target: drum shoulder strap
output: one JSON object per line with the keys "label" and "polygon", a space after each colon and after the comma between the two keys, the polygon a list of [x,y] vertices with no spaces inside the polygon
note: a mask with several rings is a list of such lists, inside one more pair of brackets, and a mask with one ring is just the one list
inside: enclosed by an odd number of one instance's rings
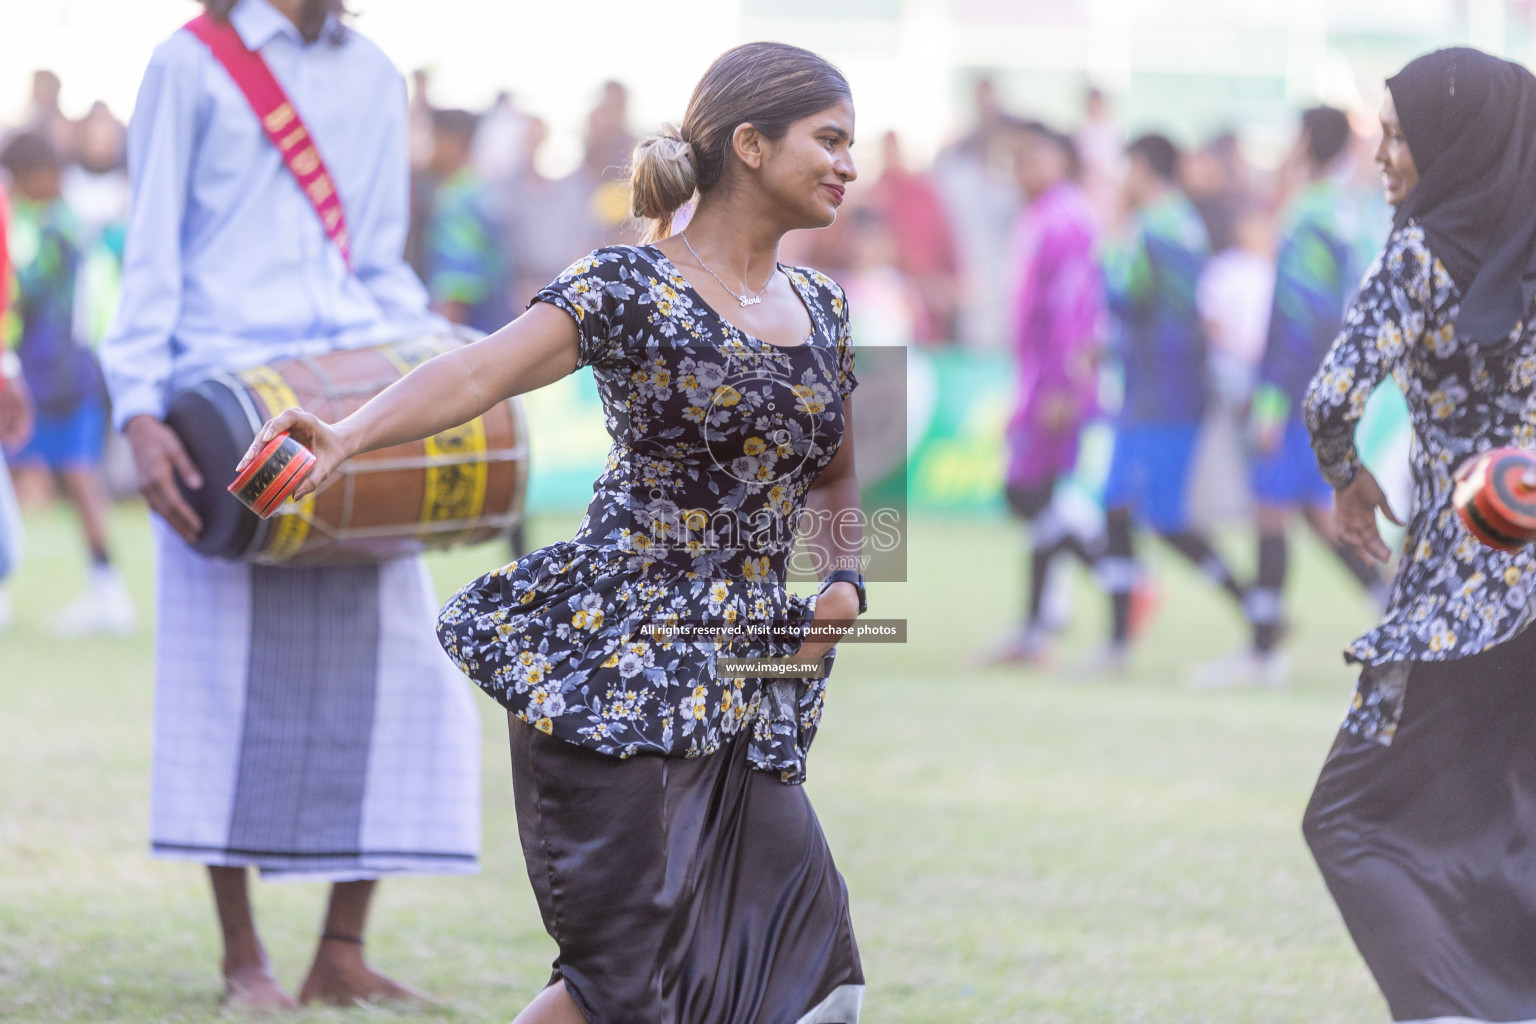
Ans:
{"label": "drum shoulder strap", "polygon": [[347,266],[351,269],[350,244],[343,208],[332,178],[308,129],[260,54],[247,48],[234,26],[225,20],[217,20],[204,13],[184,26],[208,48],[230,76],[253,110],[264,132],[278,150],[285,165],[316,212],[327,235],[336,246]]}

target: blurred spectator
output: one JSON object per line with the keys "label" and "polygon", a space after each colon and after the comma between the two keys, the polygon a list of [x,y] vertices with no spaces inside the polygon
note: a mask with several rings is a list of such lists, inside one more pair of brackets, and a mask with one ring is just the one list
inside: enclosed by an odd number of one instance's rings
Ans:
{"label": "blurred spectator", "polygon": [[963,137],[940,152],[932,175],[948,211],[958,249],[962,274],[958,298],[958,340],[969,348],[999,350],[1005,345],[1004,305],[998,298],[1006,292],[1005,270],[1009,231],[1021,201],[1013,175],[1006,132],[1010,119],[1002,110],[992,80],[983,77],[974,86],[974,125]]}
{"label": "blurred spectator", "polygon": [[1245,592],[1206,537],[1190,523],[1186,493],[1208,397],[1205,381],[1206,345],[1196,301],[1199,277],[1209,254],[1209,242],[1201,218],[1178,186],[1180,157],[1177,148],[1162,134],[1137,137],[1126,149],[1125,199],[1132,214],[1130,238],[1106,265],[1106,300],[1117,321],[1124,380],[1124,401],[1115,423],[1114,451],[1104,493],[1106,545],[1100,564],[1101,579],[1111,598],[1111,643],[1092,667],[1103,671],[1124,672],[1127,663],[1132,597],[1141,575],[1134,551],[1133,526],[1142,524],[1154,532],[1241,605]]}
{"label": "blurred spectator", "polygon": [[[786,235],[781,245],[781,261],[789,265],[808,266],[816,269],[838,281],[852,274],[857,261],[853,211],[860,206],[868,205],[868,199],[855,181],[846,202],[831,225],[822,229],[793,231]],[[674,230],[679,230],[675,219]]]}
{"label": "blurred spectator", "polygon": [[99,101],[76,126],[77,161],[65,169],[62,181],[62,197],[78,223],[82,259],[76,282],[75,333],[79,342],[94,347],[103,335],[115,310],[121,286],[121,265],[130,193],[125,157],[126,127]]}
{"label": "blurred spectator", "polygon": [[529,117],[515,106],[508,91],[499,91],[490,109],[481,116],[471,151],[472,162],[482,179],[494,186],[506,185],[520,174],[528,159]]}
{"label": "blurred spectator", "polygon": [[412,70],[408,114],[408,131],[410,162],[413,171],[424,169],[430,161],[432,154],[432,114],[435,108],[431,96],[431,69],[423,67]]}
{"label": "blurred spectator", "polygon": [[1375,153],[1380,141],[1381,131],[1376,109],[1369,108],[1349,113],[1352,131],[1347,159],[1343,166],[1343,186],[1350,205],[1356,212],[1359,228],[1354,251],[1354,262],[1361,268],[1367,267],[1384,246],[1394,217],[1394,208],[1388,201],[1382,187],[1379,168],[1375,160]]}
{"label": "blurred spectator", "polygon": [[1264,347],[1275,278],[1272,231],[1267,213],[1256,203],[1248,203],[1237,213],[1234,225],[1234,244],[1211,258],[1200,277],[1196,301],[1209,343],[1208,366],[1216,404],[1233,416],[1247,407]]}
{"label": "blurred spectator", "polygon": [[408,117],[408,143],[411,172],[409,221],[404,249],[404,259],[424,282],[428,274],[426,249],[428,228],[433,198],[440,183],[430,170],[433,154],[433,107],[430,96],[431,72],[426,68],[419,68],[412,72]]}
{"label": "blurred spectator", "polygon": [[1252,516],[1252,495],[1247,485],[1250,451],[1246,439],[1248,407],[1269,321],[1269,311],[1274,282],[1273,233],[1269,210],[1254,200],[1238,211],[1234,222],[1235,244],[1211,257],[1200,277],[1196,300],[1207,337],[1207,369],[1211,396],[1189,485],[1192,513],[1205,522],[1248,522]]}
{"label": "blurred spectator", "polygon": [[40,69],[33,72],[30,96],[20,130],[40,135],[51,145],[63,162],[73,159],[74,149],[74,125],[62,111],[60,104],[62,85],[59,76],[50,70]]}
{"label": "blurred spectator", "polygon": [[101,101],[94,103],[85,117],[74,126],[76,160],[65,169],[62,183],[63,197],[77,219],[85,246],[95,245],[109,225],[120,224],[126,219],[130,190],[125,161],[126,128]]}
{"label": "blurred spectator", "polygon": [[957,328],[956,303],[960,269],[948,217],[930,176],[908,169],[896,131],[887,132],[882,141],[883,173],[870,190],[869,199],[894,233],[897,266],[917,292],[920,305],[913,340],[920,343],[953,342]]}
{"label": "blurred spectator", "polygon": [[1181,177],[1183,186],[1204,222],[1213,253],[1223,251],[1236,243],[1235,226],[1240,213],[1252,199],[1248,169],[1239,149],[1237,137],[1232,131],[1226,131],[1219,134],[1183,160]]}
{"label": "blurred spectator", "polygon": [[603,84],[600,99],[588,116],[583,159],[578,171],[589,193],[589,215],[601,234],[601,245],[633,240],[629,235],[630,202],[628,169],[637,139],[628,129],[628,91],[621,83],[611,80]]}
{"label": "blurred spectator", "polygon": [[870,206],[860,206],[848,212],[854,264],[842,280],[852,314],[852,328],[858,345],[909,345],[914,342],[919,321],[920,297],[899,266],[900,253],[897,233],[880,211]]}
{"label": "blurred spectator", "polygon": [[507,232],[493,193],[470,160],[478,119],[472,112],[454,109],[433,111],[433,156],[429,171],[440,183],[432,200],[427,237],[427,284],[434,308],[449,320],[489,334],[510,322],[510,277],[503,249]]}
{"label": "blurred spectator", "polygon": [[87,593],[56,616],[53,629],[62,636],[97,631],[122,634],[135,628],[134,606],[109,554],[107,497],[99,469],[106,430],[105,391],[94,355],[76,340],[73,321],[76,278],[80,261],[78,229],[61,196],[61,168],[58,154],[43,136],[26,131],[13,137],[0,152],[0,165],[9,173],[15,194],[8,242],[17,288],[11,319],[23,372],[37,408],[33,436],[11,459],[17,473],[54,473],[81,519],[92,565]]}
{"label": "blurred spectator", "polygon": [[527,134],[528,155],[519,174],[502,189],[506,231],[503,252],[508,255],[514,280],[511,303],[513,312],[521,312],[530,299],[576,259],[602,244],[588,211],[589,194],[580,171],[559,180],[546,177],[539,168],[539,156],[549,131],[543,119],[529,118]]}
{"label": "blurred spectator", "polygon": [[1118,229],[1123,211],[1122,190],[1124,136],[1119,127],[1110,116],[1107,97],[1099,88],[1091,86],[1084,91],[1084,118],[1074,137],[1082,167],[1082,184],[1096,212],[1100,225],[1107,230]]}
{"label": "blurred spectator", "polygon": [[987,657],[986,661],[1040,661],[1049,651],[1049,634],[1044,618],[1047,588],[1055,558],[1067,551],[1090,563],[1095,555],[1053,501],[1057,482],[1076,465],[1080,434],[1096,407],[1096,351],[1104,300],[1096,257],[1097,229],[1091,203],[1077,180],[1081,168],[1073,139],[1044,125],[1030,122],[1016,130],[1015,167],[1019,186],[1028,201],[1013,227],[1009,328],[1017,374],[1016,406],[1007,429],[1008,457],[1005,490],[1012,512],[1031,525],[1031,557],[1026,579],[1026,607],[1022,626]]}
{"label": "blurred spectator", "polygon": [[[80,227],[81,263],[76,276],[74,326],[77,342],[95,349],[109,326],[121,294],[123,256],[131,191],[126,166],[126,128],[100,100],[76,126],[76,162],[65,168],[62,184],[63,197]],[[137,475],[124,437],[110,432],[105,444],[101,468],[111,496],[118,497],[138,494]]]}
{"label": "blurred spectator", "polygon": [[583,165],[594,180],[604,181],[627,180],[628,167],[637,139],[628,129],[628,89],[620,83],[610,80],[603,84],[599,101],[588,114]]}

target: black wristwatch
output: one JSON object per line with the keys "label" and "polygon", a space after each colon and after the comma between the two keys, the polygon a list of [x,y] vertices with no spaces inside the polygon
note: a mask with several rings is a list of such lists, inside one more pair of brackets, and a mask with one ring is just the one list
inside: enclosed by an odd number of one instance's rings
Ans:
{"label": "black wristwatch", "polygon": [[863,615],[867,610],[866,591],[862,574],[856,571],[848,569],[841,569],[830,572],[821,582],[819,593],[823,593],[834,582],[848,582],[854,585],[857,591],[859,603],[858,612]]}

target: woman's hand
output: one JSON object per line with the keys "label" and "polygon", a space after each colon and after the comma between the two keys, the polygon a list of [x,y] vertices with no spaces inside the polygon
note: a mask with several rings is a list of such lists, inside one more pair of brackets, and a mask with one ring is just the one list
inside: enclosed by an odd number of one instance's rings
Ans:
{"label": "woman's hand", "polygon": [[1335,492],[1335,509],[1339,539],[1350,545],[1368,562],[1373,560],[1385,563],[1390,559],[1391,552],[1381,537],[1377,525],[1376,512],[1379,508],[1388,520],[1399,526],[1404,525],[1392,511],[1384,494],[1374,476],[1362,465],[1352,482],[1346,487]]}
{"label": "woman's hand", "polygon": [[259,432],[236,468],[237,473],[243,469],[264,445],[279,434],[286,431],[293,439],[308,448],[315,456],[316,462],[292,494],[293,500],[297,501],[316,491],[354,451],[343,428],[339,425],[328,424],[303,409],[295,407],[285,410],[267,422]]}
{"label": "woman's hand", "polygon": [[[831,585],[818,597],[812,622],[812,632],[792,657],[799,660],[821,660],[840,638],[838,633],[847,631],[858,617],[858,592],[852,583],[840,580]],[[835,627],[846,627],[840,630]]]}

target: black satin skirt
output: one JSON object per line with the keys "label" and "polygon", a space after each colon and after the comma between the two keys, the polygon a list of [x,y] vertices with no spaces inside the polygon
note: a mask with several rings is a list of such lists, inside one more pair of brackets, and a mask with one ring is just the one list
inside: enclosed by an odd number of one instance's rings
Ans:
{"label": "black satin skirt", "polygon": [[1423,1021],[1437,1018],[1497,1022],[1536,1020],[1536,629],[1528,629],[1514,639],[1470,657],[1442,663],[1415,662],[1407,678],[1401,719],[1389,747],[1341,732],[1324,765],[1304,820],[1304,832],[1349,930],[1398,1021]]}
{"label": "black satin skirt", "polygon": [[624,760],[556,740],[509,716],[516,809],[521,844],[546,929],[559,947],[551,981],[563,981],[590,1024],[856,1024],[863,995],[863,976],[848,909],[848,896],[804,789],[747,765],[747,730],[716,754],[692,760],[641,754]]}

